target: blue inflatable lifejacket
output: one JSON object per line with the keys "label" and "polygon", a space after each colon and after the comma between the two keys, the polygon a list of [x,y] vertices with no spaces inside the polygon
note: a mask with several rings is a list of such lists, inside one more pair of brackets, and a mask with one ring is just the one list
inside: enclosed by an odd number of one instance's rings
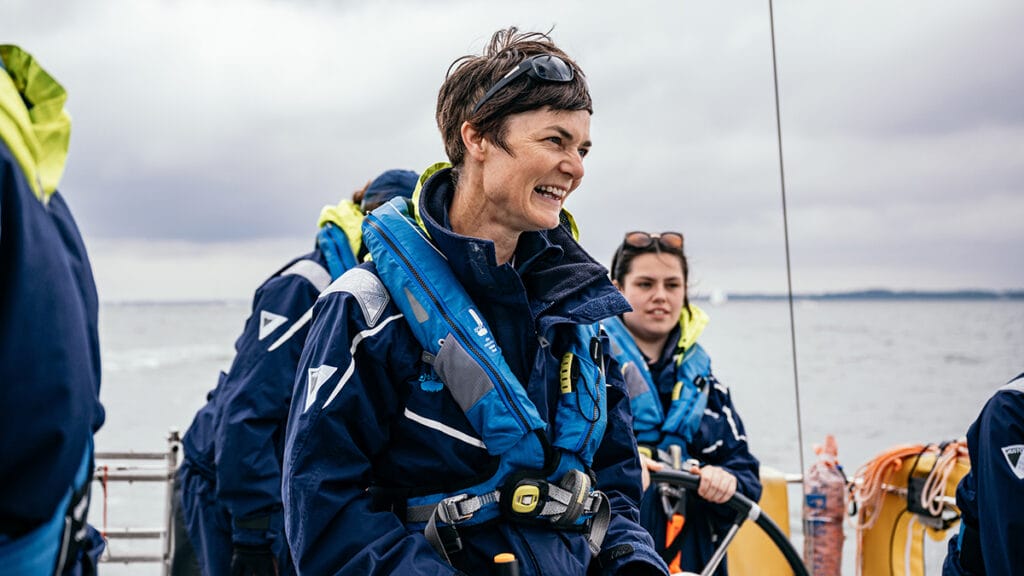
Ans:
{"label": "blue inflatable lifejacket", "polygon": [[676,358],[676,381],[667,415],[663,409],[658,390],[643,355],[625,326],[618,317],[605,320],[603,326],[612,341],[612,354],[620,365],[628,390],[638,443],[666,451],[673,445],[681,446],[685,460],[688,446],[699,428],[708,400],[710,371],[710,358],[699,344],[694,343]]}
{"label": "blue inflatable lifejacket", "polygon": [[[437,535],[442,528],[484,523],[502,515],[519,520],[554,524],[558,527],[589,531],[591,547],[597,554],[611,515],[606,496],[593,488],[588,470],[605,430],[608,410],[598,325],[578,325],[570,350],[563,355],[558,384],[561,392],[552,431],[546,423],[505,360],[488,325],[454,275],[444,255],[436,249],[410,215],[409,200],[397,197],[368,215],[363,226],[363,239],[374,261],[378,273],[424,351],[424,357],[458,405],[491,454],[500,458],[497,470],[486,482],[455,492],[408,498],[406,522],[415,529],[422,529],[444,558],[451,538]],[[551,446],[557,449],[558,458],[551,458]]]}

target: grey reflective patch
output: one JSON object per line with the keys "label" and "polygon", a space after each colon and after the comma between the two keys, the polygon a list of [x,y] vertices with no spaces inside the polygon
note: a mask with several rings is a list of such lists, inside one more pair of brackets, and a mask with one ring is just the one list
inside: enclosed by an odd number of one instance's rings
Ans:
{"label": "grey reflective patch", "polygon": [[409,303],[416,319],[419,323],[423,323],[429,319],[429,315],[420,302],[415,297],[407,287],[404,291],[405,296]]}
{"label": "grey reflective patch", "polygon": [[1012,391],[1016,391],[1024,393],[1024,379],[1015,379],[1001,388],[1000,390]]}
{"label": "grey reflective patch", "polygon": [[622,366],[622,374],[626,385],[629,399],[633,399],[639,396],[648,390],[648,385],[640,371],[634,363],[629,362]]}
{"label": "grey reflective patch", "polygon": [[312,260],[304,259],[295,263],[288,268],[281,272],[280,276],[291,275],[297,275],[306,279],[320,292],[326,289],[331,283],[331,277],[329,273],[323,266]]}
{"label": "grey reflective patch", "polygon": [[470,357],[453,336],[449,334],[445,339],[436,357],[434,369],[445,383],[453,397],[465,414],[487,393],[493,389],[493,384],[487,376],[483,368]]}
{"label": "grey reflective patch", "polygon": [[376,325],[390,300],[390,295],[381,280],[374,274],[365,269],[357,267],[349,270],[336,280],[322,293],[321,297],[334,292],[347,292],[355,296],[362,310],[367,325],[370,329]]}

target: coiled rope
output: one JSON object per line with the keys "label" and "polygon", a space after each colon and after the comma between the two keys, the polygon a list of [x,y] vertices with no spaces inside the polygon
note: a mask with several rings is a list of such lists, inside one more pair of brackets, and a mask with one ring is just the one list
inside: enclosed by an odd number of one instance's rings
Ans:
{"label": "coiled rope", "polygon": [[936,459],[924,483],[920,498],[920,507],[935,515],[941,514],[944,504],[943,497],[949,477],[955,468],[958,458],[967,457],[967,447],[963,441],[955,441],[939,445],[899,445],[879,455],[859,468],[850,487],[851,497],[860,510],[860,519],[853,524],[858,531],[873,527],[881,512],[884,493],[896,491],[892,483],[892,475],[900,469],[907,458],[919,458],[923,455],[934,455]]}

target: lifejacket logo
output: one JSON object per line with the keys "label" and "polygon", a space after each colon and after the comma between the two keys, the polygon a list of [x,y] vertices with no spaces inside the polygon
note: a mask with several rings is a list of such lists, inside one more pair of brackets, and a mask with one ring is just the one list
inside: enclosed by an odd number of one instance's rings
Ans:
{"label": "lifejacket logo", "polygon": [[487,335],[489,333],[485,327],[483,322],[474,309],[470,308],[469,307],[468,312],[472,317],[476,323],[476,327],[474,330],[478,336],[482,337]]}
{"label": "lifejacket logo", "polygon": [[1003,454],[1012,472],[1020,479],[1024,480],[1024,444],[1001,447]]}

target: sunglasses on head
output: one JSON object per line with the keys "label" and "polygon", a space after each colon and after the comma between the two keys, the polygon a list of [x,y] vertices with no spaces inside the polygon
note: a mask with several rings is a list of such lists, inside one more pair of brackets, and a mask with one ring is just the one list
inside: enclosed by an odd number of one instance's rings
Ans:
{"label": "sunglasses on head", "polygon": [[682,234],[678,232],[663,232],[659,234],[652,234],[640,231],[636,231],[625,234],[623,242],[623,247],[630,247],[638,249],[643,249],[651,246],[657,241],[660,246],[667,249],[678,251],[682,251],[684,243],[684,238]]}
{"label": "sunglasses on head", "polygon": [[659,247],[682,253],[684,241],[683,235],[678,232],[663,232],[659,234],[652,234],[640,231],[626,233],[622,243],[614,254],[610,271],[614,280],[618,280],[618,266],[623,252],[627,250],[642,250],[650,247],[657,242],[656,250]]}
{"label": "sunglasses on head", "polygon": [[524,74],[540,81],[565,83],[574,79],[574,69],[558,56],[547,54],[540,54],[528,58],[524,60],[494,84],[475,105],[472,111],[473,115],[492,97],[502,89]]}

